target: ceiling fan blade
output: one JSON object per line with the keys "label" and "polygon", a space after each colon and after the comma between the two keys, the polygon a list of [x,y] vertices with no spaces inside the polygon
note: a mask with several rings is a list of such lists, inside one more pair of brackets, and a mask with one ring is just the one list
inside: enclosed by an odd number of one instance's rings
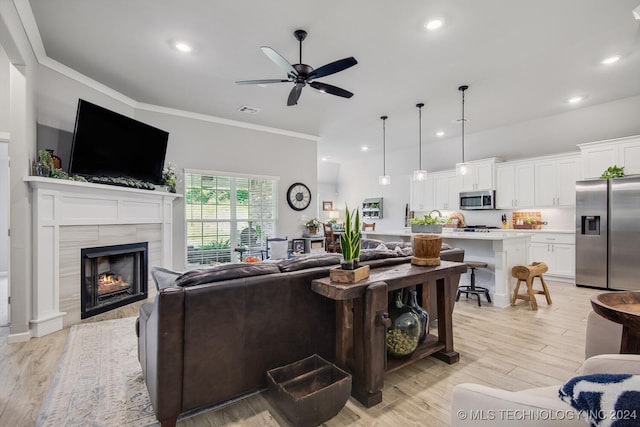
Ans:
{"label": "ceiling fan blade", "polygon": [[333,74],[339,72],[357,64],[357,59],[350,57],[339,60],[333,62],[320,67],[311,72],[308,76],[308,79],[312,79],[319,78]]}
{"label": "ceiling fan blade", "polygon": [[353,95],[353,93],[338,87],[329,84],[318,82],[311,82],[310,86],[322,92],[328,93],[334,95],[346,98],[351,98]]}
{"label": "ceiling fan blade", "polygon": [[292,89],[289,95],[287,102],[287,106],[290,106],[297,105],[297,102],[300,97],[303,88],[305,84],[303,83],[297,83]]}
{"label": "ceiling fan blade", "polygon": [[287,76],[295,78],[298,74],[294,67],[282,56],[270,47],[264,46],[261,49],[265,55],[266,55],[275,63],[282,69],[286,72]]}
{"label": "ceiling fan blade", "polygon": [[242,85],[257,84],[267,84],[276,83],[289,82],[292,80],[278,79],[266,79],[262,80],[253,80],[237,81],[234,83]]}

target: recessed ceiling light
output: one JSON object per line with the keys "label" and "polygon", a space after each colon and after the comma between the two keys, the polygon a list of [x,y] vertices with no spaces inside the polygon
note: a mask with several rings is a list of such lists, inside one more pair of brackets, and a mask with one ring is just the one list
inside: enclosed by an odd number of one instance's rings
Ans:
{"label": "recessed ceiling light", "polygon": [[443,21],[440,19],[434,19],[425,23],[424,26],[426,29],[431,31],[434,30],[441,28],[443,25]]}
{"label": "recessed ceiling light", "polygon": [[193,49],[191,45],[183,41],[174,41],[173,43],[173,47],[177,50],[184,53],[188,53],[192,51]]}
{"label": "recessed ceiling light", "polygon": [[616,62],[620,59],[620,56],[618,55],[613,55],[602,60],[601,63],[601,64],[605,65],[609,65],[612,64]]}
{"label": "recessed ceiling light", "polygon": [[362,146],[361,149],[363,151],[368,151],[369,147],[367,146]]}
{"label": "recessed ceiling light", "polygon": [[445,135],[445,132],[443,131],[437,131],[435,135],[439,137],[441,137]]}
{"label": "recessed ceiling light", "polygon": [[581,96],[575,96],[568,99],[567,102],[571,104],[576,104],[581,102],[584,98]]}

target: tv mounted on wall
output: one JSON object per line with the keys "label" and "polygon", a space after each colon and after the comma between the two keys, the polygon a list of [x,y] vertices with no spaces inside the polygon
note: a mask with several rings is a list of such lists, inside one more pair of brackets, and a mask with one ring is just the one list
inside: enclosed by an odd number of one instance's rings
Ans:
{"label": "tv mounted on wall", "polygon": [[69,173],[86,176],[128,177],[155,184],[163,184],[162,175],[169,133],[162,130],[81,99],[79,99],[72,144]]}

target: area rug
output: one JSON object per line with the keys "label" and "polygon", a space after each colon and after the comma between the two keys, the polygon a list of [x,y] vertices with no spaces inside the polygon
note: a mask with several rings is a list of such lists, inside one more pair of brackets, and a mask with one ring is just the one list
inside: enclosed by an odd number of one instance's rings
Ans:
{"label": "area rug", "polygon": [[128,426],[132,427],[158,425],[153,411],[137,357],[137,338],[135,332],[135,317],[80,324],[71,327],[58,367],[37,421],[36,426]]}

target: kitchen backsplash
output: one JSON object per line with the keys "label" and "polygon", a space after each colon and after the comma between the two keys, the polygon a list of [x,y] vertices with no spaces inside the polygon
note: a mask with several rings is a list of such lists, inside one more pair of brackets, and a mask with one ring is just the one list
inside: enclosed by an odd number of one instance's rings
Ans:
{"label": "kitchen backsplash", "polygon": [[[535,209],[535,211],[541,213],[541,220],[549,223],[542,226],[542,230],[547,229],[571,230],[575,229],[575,209],[569,208],[552,208],[548,209]],[[502,227],[501,219],[503,214],[507,214],[507,218],[510,224],[514,210],[491,210],[489,211],[462,211],[467,225],[482,225]],[[447,216],[451,211],[441,212]]]}

